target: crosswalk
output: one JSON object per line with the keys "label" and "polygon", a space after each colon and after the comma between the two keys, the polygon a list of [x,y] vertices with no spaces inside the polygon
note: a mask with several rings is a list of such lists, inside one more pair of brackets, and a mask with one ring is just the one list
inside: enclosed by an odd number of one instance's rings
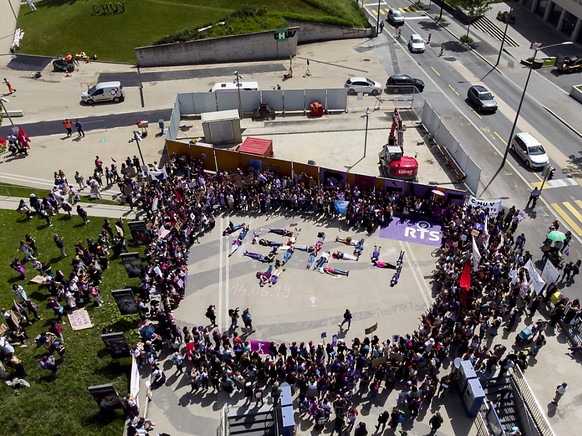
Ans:
{"label": "crosswalk", "polygon": [[[387,15],[390,9],[398,10],[403,13],[412,13],[421,12],[421,9],[414,6],[405,7],[395,8],[384,7],[384,8],[380,7],[380,15]],[[370,3],[368,4],[364,4],[364,8],[365,7],[369,8],[371,12],[374,16],[378,16],[378,3]]]}
{"label": "crosswalk", "polygon": [[582,236],[582,200],[575,200],[572,202],[566,201],[559,203],[550,203],[550,205],[554,210],[567,225],[571,228],[573,232],[579,236]]}

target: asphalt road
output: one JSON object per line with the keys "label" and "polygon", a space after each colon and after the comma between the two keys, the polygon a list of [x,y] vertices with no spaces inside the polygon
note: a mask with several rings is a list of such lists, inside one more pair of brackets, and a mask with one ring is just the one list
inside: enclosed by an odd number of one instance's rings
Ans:
{"label": "asphalt road", "polygon": [[[160,110],[146,111],[139,113],[133,113],[115,114],[103,116],[89,117],[80,119],[84,126],[84,130],[88,131],[90,130],[105,129],[128,126],[134,125],[138,120],[143,120],[156,121],[160,119],[169,120],[172,110],[170,109],[162,109]],[[25,124],[19,124],[30,137],[37,136],[44,136],[65,133],[65,130],[61,122],[50,121]],[[0,136],[7,137],[11,130],[11,126],[6,123],[0,127]]]}
{"label": "asphalt road", "polygon": [[[376,44],[375,53],[384,66],[387,74],[405,73],[425,81],[426,87],[422,95],[435,109],[452,133],[482,168],[480,192],[495,174],[496,183],[479,196],[486,198],[520,199],[516,206],[523,209],[533,186],[540,186],[542,181],[541,172],[532,171],[510,150],[505,168],[497,174],[523,90],[527,70],[518,70],[513,74],[501,74],[474,53],[452,38],[449,33],[431,26],[431,20],[418,14],[408,14],[406,24],[401,29],[401,39],[395,43],[393,36],[396,31],[386,23],[385,32],[389,42]],[[522,107],[516,133],[530,127],[540,133],[540,140],[546,147],[553,166],[557,169],[555,179],[545,184],[542,199],[534,210],[527,210],[524,231],[527,227],[530,235],[540,235],[528,247],[537,257],[545,230],[556,217],[570,225],[578,237],[582,236],[580,217],[573,205],[581,205],[582,189],[573,178],[580,175],[580,137],[548,113],[541,102],[547,98],[548,92],[554,92],[553,98],[568,98],[536,71],[532,75]],[[466,101],[466,91],[476,81],[481,82],[490,89],[498,101],[500,108],[495,114],[486,115],[477,113]],[[425,36],[431,31],[431,43],[423,54],[411,54],[407,47],[408,38],[413,32]],[[410,4],[403,0],[396,0],[391,7],[406,7]],[[579,247],[572,247],[571,260],[580,257]],[[439,57],[440,47],[444,42],[446,49],[443,56]],[[582,290],[573,292],[582,298]],[[374,77],[373,79],[381,81],[386,79]]]}

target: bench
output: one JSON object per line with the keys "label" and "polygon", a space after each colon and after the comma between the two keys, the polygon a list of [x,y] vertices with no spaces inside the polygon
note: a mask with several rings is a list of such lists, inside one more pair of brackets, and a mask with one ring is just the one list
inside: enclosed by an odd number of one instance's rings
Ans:
{"label": "bench", "polygon": [[454,157],[449,151],[446,146],[443,146],[437,143],[436,145],[441,153],[446,159],[453,169],[459,180],[466,180],[467,175],[463,169],[459,165]]}

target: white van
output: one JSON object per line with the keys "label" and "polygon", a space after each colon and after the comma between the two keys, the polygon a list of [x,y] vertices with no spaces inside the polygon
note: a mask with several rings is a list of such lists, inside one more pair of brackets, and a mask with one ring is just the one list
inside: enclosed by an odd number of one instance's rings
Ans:
{"label": "white van", "polygon": [[[238,88],[237,89],[237,84],[236,80],[231,82],[220,82],[215,84],[210,90],[212,92],[236,92]],[[259,89],[258,82],[239,82],[239,87],[241,91],[258,91]]]}
{"label": "white van", "polygon": [[115,81],[111,82],[105,82],[99,83],[82,93],[81,98],[84,103],[93,104],[97,102],[112,101],[116,103],[122,101],[124,98],[123,87],[119,81]]}

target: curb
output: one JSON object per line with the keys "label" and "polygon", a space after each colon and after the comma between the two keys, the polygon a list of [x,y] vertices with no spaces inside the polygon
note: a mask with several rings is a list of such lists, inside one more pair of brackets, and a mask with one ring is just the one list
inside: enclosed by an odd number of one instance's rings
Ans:
{"label": "curb", "polygon": [[555,118],[579,137],[582,138],[582,133],[581,133],[572,126],[566,121],[554,112],[549,108],[545,106],[542,105],[543,108]]}

